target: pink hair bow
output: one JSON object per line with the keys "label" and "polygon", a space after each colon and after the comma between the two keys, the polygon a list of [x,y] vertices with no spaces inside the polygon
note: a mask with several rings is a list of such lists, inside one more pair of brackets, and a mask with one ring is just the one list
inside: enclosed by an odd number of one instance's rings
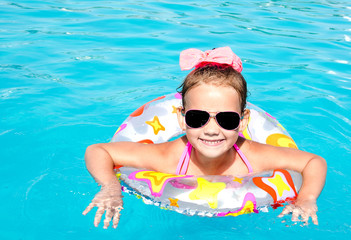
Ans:
{"label": "pink hair bow", "polygon": [[197,66],[201,63],[206,62],[210,62],[231,65],[236,71],[241,72],[243,68],[241,59],[235,54],[233,52],[230,47],[221,47],[217,48],[203,52],[203,51],[193,48],[185,50],[180,53],[180,64],[181,70],[189,70]]}

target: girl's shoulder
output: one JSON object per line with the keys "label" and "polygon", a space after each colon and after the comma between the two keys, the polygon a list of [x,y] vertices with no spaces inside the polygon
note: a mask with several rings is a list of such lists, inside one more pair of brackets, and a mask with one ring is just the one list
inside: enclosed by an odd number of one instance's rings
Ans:
{"label": "girl's shoulder", "polygon": [[259,143],[254,141],[248,140],[244,140],[242,146],[242,150],[248,159],[252,166],[254,170],[254,172],[258,172],[276,169],[288,169],[298,171],[305,166],[309,159],[313,158],[315,156],[314,154],[299,150],[294,148],[274,146],[267,144]]}
{"label": "girl's shoulder", "polygon": [[181,149],[184,149],[188,141],[185,135],[174,140],[166,142],[154,144],[152,145],[156,148],[159,148],[163,153],[165,156],[169,155],[173,155],[178,153]]}
{"label": "girl's shoulder", "polygon": [[238,145],[240,149],[244,154],[250,163],[252,167],[254,172],[259,172],[267,170],[267,166],[271,164],[268,164],[276,158],[277,150],[279,153],[279,149],[276,147],[269,145],[250,140],[242,138],[238,141]]}
{"label": "girl's shoulder", "polygon": [[170,173],[175,173],[180,158],[184,150],[187,143],[187,139],[185,135],[181,137],[176,139],[172,141],[156,144],[155,143],[153,147],[158,149],[159,154],[159,159],[155,159],[153,170],[161,172]]}

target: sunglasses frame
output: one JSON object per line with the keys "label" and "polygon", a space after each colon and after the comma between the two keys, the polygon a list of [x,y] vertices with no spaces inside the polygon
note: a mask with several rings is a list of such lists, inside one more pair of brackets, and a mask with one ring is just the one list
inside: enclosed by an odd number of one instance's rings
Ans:
{"label": "sunglasses frame", "polygon": [[[196,109],[190,109],[186,111],[185,111],[184,107],[182,110],[181,108],[181,113],[184,118],[184,123],[185,121],[186,126],[192,129],[197,129],[205,127],[209,122],[211,118],[214,118],[218,126],[225,130],[230,131],[234,131],[238,129],[240,125],[241,120],[244,118],[244,114],[242,117],[238,112],[232,111],[225,111],[213,112],[209,112],[204,110]],[[187,124],[186,120],[185,116],[186,117],[187,112],[191,111],[193,110],[202,112],[206,112],[209,116],[209,117],[206,123],[203,125],[197,128],[192,127]],[[217,115],[220,113],[228,113],[226,112],[233,113],[234,113],[238,115],[239,117],[239,123],[237,127],[233,129],[228,129],[224,128],[218,123],[217,119]]]}

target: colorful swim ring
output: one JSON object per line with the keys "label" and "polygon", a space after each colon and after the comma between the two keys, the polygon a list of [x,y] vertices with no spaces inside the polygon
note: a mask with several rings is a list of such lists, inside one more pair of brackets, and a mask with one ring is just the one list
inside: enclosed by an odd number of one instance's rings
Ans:
{"label": "colorful swim ring", "polygon": [[[189,175],[176,175],[126,167],[120,167],[117,175],[122,183],[122,190],[140,197],[148,204],[153,204],[165,209],[173,210],[185,214],[207,216],[237,216],[242,214],[263,211],[267,211],[267,206],[280,207],[284,202],[294,200],[302,183],[302,177],[300,173],[288,170],[279,169],[245,177],[221,176],[205,176],[197,177]],[[130,141],[148,144],[166,142],[184,133],[178,125],[176,110],[181,104],[181,95],[177,93],[159,97],[145,104],[132,113],[121,125],[112,138],[111,142]],[[251,111],[248,127],[240,134],[244,137],[251,140],[276,146],[297,148],[296,144],[285,129],[274,117],[249,102],[246,107]]]}

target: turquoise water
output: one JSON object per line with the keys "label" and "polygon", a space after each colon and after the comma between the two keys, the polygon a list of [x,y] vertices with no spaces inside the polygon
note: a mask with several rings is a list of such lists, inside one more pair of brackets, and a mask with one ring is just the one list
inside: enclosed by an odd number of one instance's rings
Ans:
{"label": "turquoise water", "polygon": [[[351,2],[344,0],[261,1],[257,0],[239,1],[116,1],[61,0],[43,1],[5,1],[0,2],[0,168],[1,180],[0,202],[1,206],[0,239],[215,239],[348,239],[351,234],[351,191],[350,148],[351,121]],[[213,218],[191,217],[149,206],[132,196],[124,195],[125,206],[118,229],[105,229],[93,227],[93,212],[83,217],[82,212],[99,189],[86,170],[83,159],[85,148],[90,144],[109,141],[119,124],[140,105],[160,95],[174,92],[186,74],[178,68],[179,51],[192,47],[204,50],[229,45],[243,61],[244,73],[251,93],[249,100],[279,119],[293,137],[300,148],[322,156],[328,161],[328,173],[326,185],[318,201],[320,226],[294,224],[288,219],[284,222],[276,217],[282,209],[232,218]]]}

